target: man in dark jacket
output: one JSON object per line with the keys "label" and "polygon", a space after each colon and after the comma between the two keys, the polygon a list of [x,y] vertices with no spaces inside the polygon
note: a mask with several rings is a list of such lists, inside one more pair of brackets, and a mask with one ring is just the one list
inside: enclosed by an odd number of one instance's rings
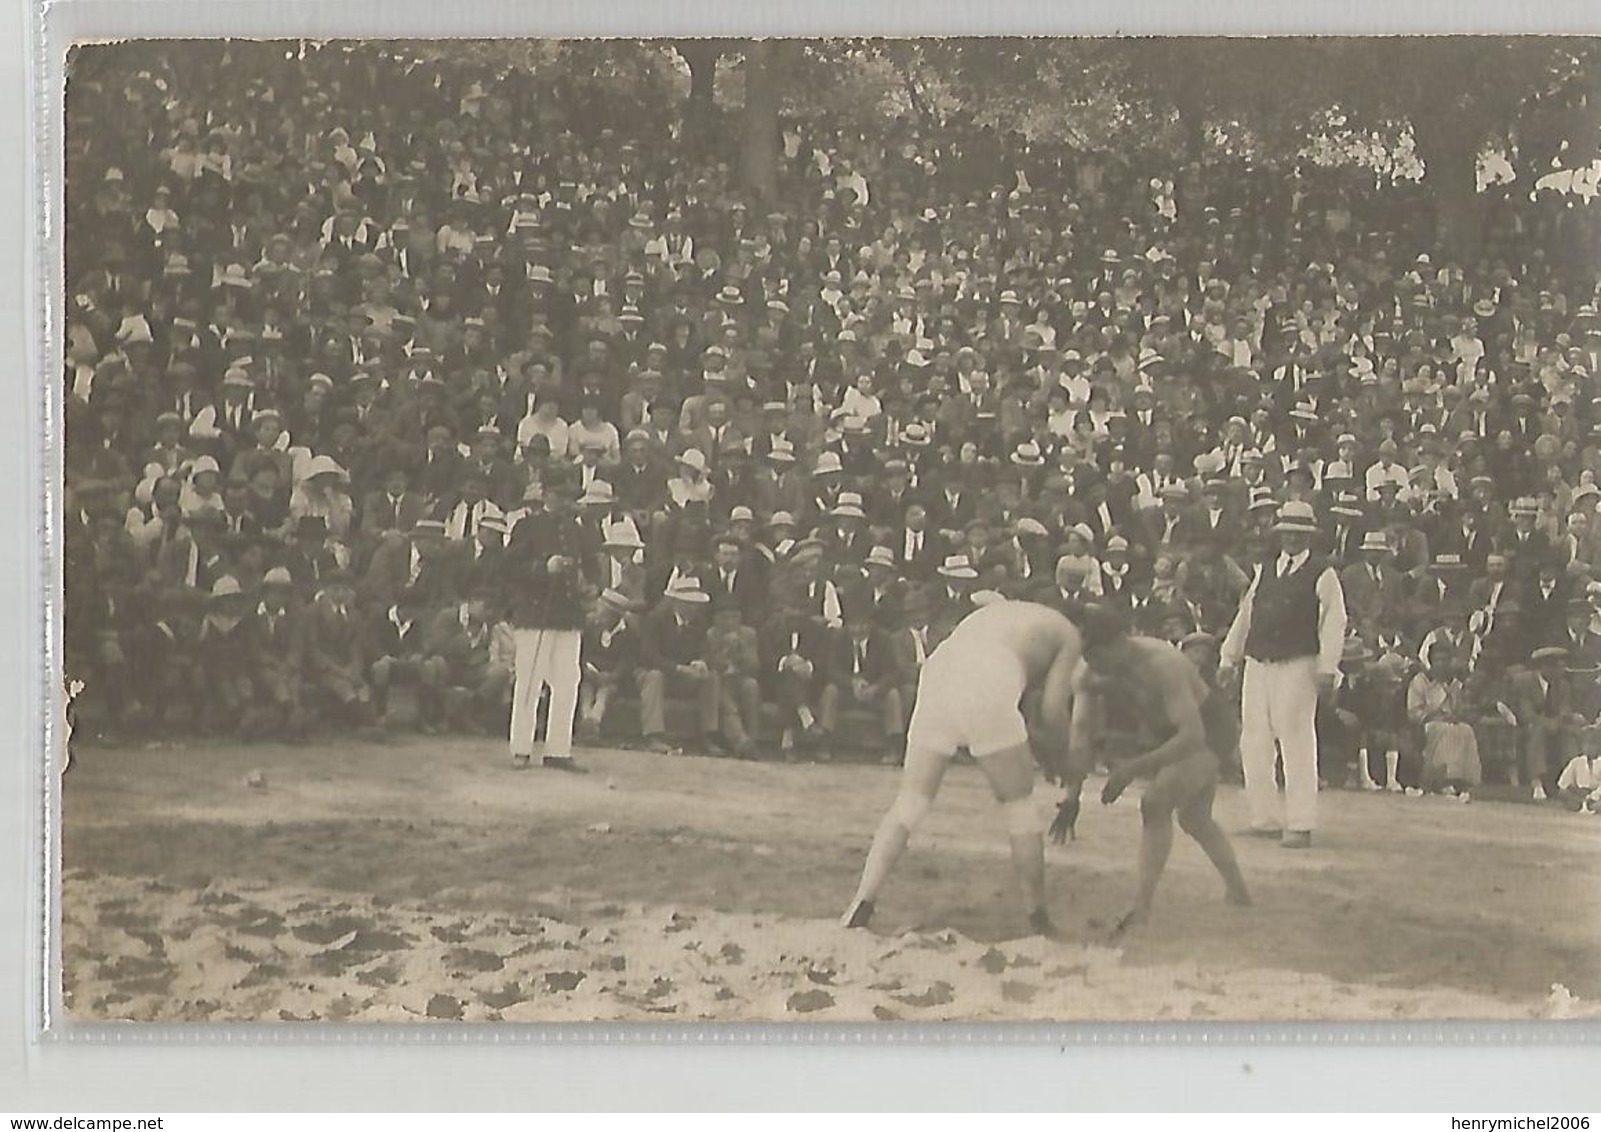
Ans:
{"label": "man in dark jacket", "polygon": [[545,485],[536,477],[524,489],[522,502],[527,512],[512,530],[501,568],[501,580],[510,596],[510,617],[516,646],[509,742],[514,768],[531,766],[538,704],[543,686],[551,691],[542,762],[546,766],[573,770],[572,737],[580,678],[581,629],[583,624],[581,530],[568,505],[559,501],[547,508]]}

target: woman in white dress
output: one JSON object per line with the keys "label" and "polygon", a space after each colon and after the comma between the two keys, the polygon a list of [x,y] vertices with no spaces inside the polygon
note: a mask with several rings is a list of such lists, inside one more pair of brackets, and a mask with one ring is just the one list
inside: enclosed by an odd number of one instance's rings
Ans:
{"label": "woman in white dress", "polygon": [[1427,667],[1413,678],[1407,693],[1407,712],[1410,720],[1421,727],[1423,738],[1423,765],[1421,784],[1425,792],[1438,792],[1466,799],[1468,790],[1479,785],[1482,779],[1482,770],[1476,737],[1471,724],[1465,721],[1468,711],[1463,684],[1458,671],[1456,649],[1447,641],[1439,640],[1429,648]]}

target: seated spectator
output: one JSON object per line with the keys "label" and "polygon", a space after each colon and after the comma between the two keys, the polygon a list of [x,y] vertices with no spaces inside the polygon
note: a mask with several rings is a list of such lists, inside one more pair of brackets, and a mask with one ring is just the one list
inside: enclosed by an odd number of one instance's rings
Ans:
{"label": "seated spectator", "polygon": [[1471,710],[1460,674],[1456,651],[1451,644],[1440,640],[1431,647],[1424,670],[1413,677],[1407,693],[1408,718],[1423,731],[1421,787],[1427,794],[1437,792],[1466,799],[1469,791],[1481,784],[1482,772],[1476,738],[1470,722]]}
{"label": "seated spectator", "polygon": [[839,714],[842,708],[865,709],[873,718],[879,730],[877,753],[881,758],[899,751],[903,744],[905,718],[901,690],[901,672],[888,636],[875,622],[869,608],[855,609],[846,619],[845,632],[835,636],[830,647],[819,708],[819,724],[825,736],[837,732]]}
{"label": "seated spectator", "polygon": [[305,686],[316,690],[324,702],[321,706],[343,724],[369,725],[374,719],[373,696],[367,680],[366,641],[354,606],[355,588],[347,571],[337,568],[322,579],[322,589],[311,605],[307,622],[306,656],[309,679]]}
{"label": "seated spectator", "polygon": [[612,701],[620,687],[627,687],[634,682],[640,658],[639,632],[634,627],[638,606],[633,598],[620,589],[609,587],[602,591],[587,614],[581,649],[582,681],[580,685],[578,735],[582,741],[592,743],[600,736]]}
{"label": "seated spectator", "polygon": [[459,603],[446,605],[434,613],[426,629],[423,645],[423,670],[437,672],[439,699],[437,721],[446,728],[472,734],[500,734],[508,724],[513,672],[510,657],[497,658],[495,646],[495,626],[489,612],[493,587],[481,584],[468,591],[468,597]]}
{"label": "seated spectator", "polygon": [[1570,689],[1563,666],[1567,654],[1565,649],[1554,645],[1534,649],[1529,667],[1512,673],[1509,686],[1508,706],[1520,738],[1522,781],[1530,785],[1533,799],[1542,802],[1555,793],[1555,767],[1567,761],[1575,735]]}
{"label": "seated spectator", "polygon": [[808,611],[802,594],[774,595],[778,603],[769,610],[762,642],[762,663],[770,698],[778,708],[781,731],[780,749],[786,760],[796,758],[803,744],[812,748],[819,759],[828,757],[827,737],[820,714],[830,633],[826,625]]}
{"label": "seated spectator", "polygon": [[698,730],[691,741],[691,748],[714,748],[720,745],[721,676],[707,661],[707,627],[702,609],[711,600],[694,574],[683,574],[672,579],[665,588],[662,602],[641,622],[638,680],[641,700],[641,727],[649,749],[663,754],[675,749],[668,736],[666,717],[666,693],[689,696],[696,705]]}
{"label": "seated spectator", "polygon": [[1569,810],[1593,814],[1601,813],[1601,747],[1592,746],[1587,750],[1575,755],[1564,768],[1557,780],[1558,797]]}
{"label": "seated spectator", "polygon": [[722,733],[733,753],[740,758],[752,758],[761,729],[761,657],[756,630],[744,622],[744,610],[736,597],[726,593],[713,598],[711,605],[712,621],[707,640],[707,661],[718,679]]}
{"label": "seated spectator", "polygon": [[[369,614],[364,655],[368,660],[373,702],[381,724],[392,727],[409,722],[413,716],[424,733],[436,733],[443,719],[442,687],[449,665],[444,657],[431,653],[427,646],[428,627],[424,620],[428,608],[422,592],[412,585],[401,589],[387,608],[376,608]],[[409,690],[404,696],[397,691],[401,687]]]}
{"label": "seated spectator", "polygon": [[243,726],[252,737],[263,738],[277,733],[292,741],[304,740],[307,719],[301,702],[306,645],[302,611],[290,605],[295,586],[289,570],[274,566],[262,578],[261,599],[250,624],[246,654],[253,684],[252,707]]}
{"label": "seated spectator", "polygon": [[238,580],[230,575],[222,575],[212,586],[195,640],[196,671],[200,678],[200,726],[211,733],[239,735],[243,732],[246,712],[253,701],[247,619],[249,601]]}

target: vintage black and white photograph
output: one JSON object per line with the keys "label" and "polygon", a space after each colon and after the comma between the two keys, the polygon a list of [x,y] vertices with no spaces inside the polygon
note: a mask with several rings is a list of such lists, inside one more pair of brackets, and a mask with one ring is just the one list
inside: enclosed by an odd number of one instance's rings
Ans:
{"label": "vintage black and white photograph", "polygon": [[66,62],[61,404],[61,678],[69,732],[60,784],[59,1007],[72,1023],[1099,1022],[1558,1020],[1601,1016],[1601,59],[1597,41],[1530,36],[1354,38],[134,40],[76,45]]}

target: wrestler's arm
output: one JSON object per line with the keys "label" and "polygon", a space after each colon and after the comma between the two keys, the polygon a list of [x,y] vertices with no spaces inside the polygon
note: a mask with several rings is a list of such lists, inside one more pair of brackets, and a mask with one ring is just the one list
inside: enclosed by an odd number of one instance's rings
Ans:
{"label": "wrestler's arm", "polygon": [[1151,775],[1164,768],[1208,749],[1204,722],[1187,667],[1188,662],[1175,652],[1171,657],[1163,656],[1149,665],[1146,671],[1155,686],[1154,701],[1162,704],[1174,730],[1169,738],[1151,751],[1120,764],[1119,769],[1131,777]]}
{"label": "wrestler's arm", "polygon": [[1059,737],[1055,745],[1059,778],[1064,788],[1064,794],[1048,832],[1052,843],[1063,844],[1069,838],[1076,838],[1076,823],[1080,810],[1080,797],[1084,780],[1094,765],[1094,720],[1098,698],[1085,685],[1086,668],[1075,654],[1070,666],[1064,663],[1061,669],[1053,668],[1056,679],[1054,684],[1048,674],[1042,707],[1048,704],[1052,715],[1051,732]]}
{"label": "wrestler's arm", "polygon": [[1037,736],[1040,753],[1068,787],[1073,790],[1088,772],[1086,744],[1080,742],[1082,723],[1079,718],[1077,690],[1077,674],[1081,664],[1078,649],[1063,649],[1057,654],[1040,684],[1037,703]]}

